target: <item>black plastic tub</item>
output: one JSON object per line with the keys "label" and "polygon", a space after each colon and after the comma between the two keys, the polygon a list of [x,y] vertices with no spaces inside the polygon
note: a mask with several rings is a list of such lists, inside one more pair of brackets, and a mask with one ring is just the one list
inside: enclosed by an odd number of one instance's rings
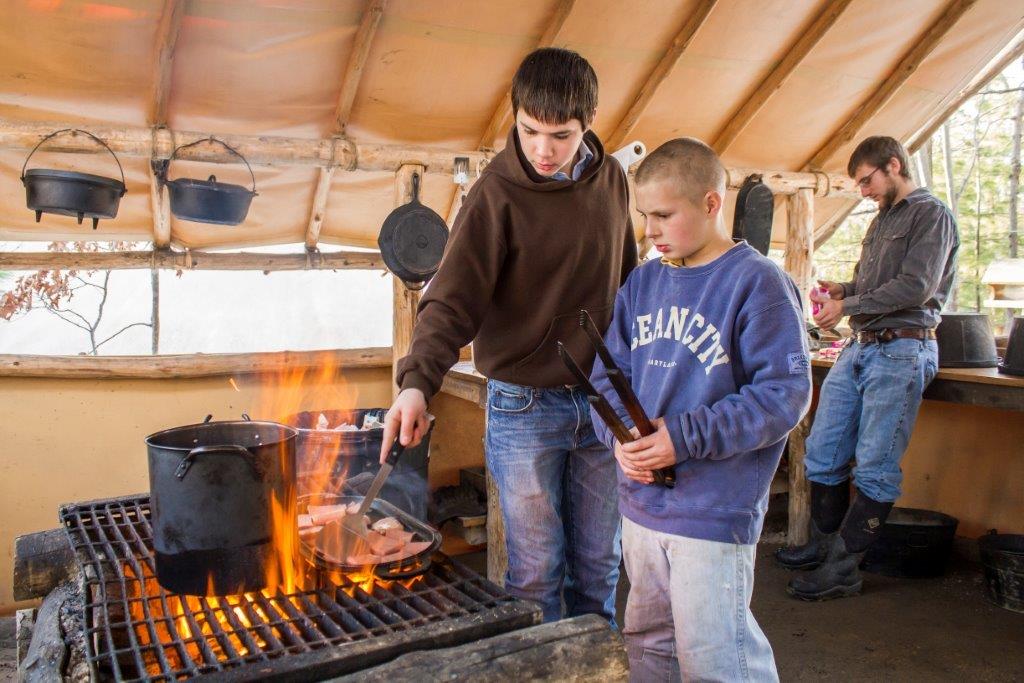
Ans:
{"label": "black plastic tub", "polygon": [[[343,410],[322,410],[306,411],[289,416],[284,422],[297,430],[296,451],[297,487],[300,495],[319,493],[340,493],[346,481],[352,486],[360,481],[366,486],[379,469],[379,458],[383,437],[383,428],[352,431],[342,431],[315,429],[319,416],[323,413],[331,427],[345,422],[361,426],[365,417],[372,416],[383,422],[387,408],[362,408]],[[381,492],[380,497],[420,520],[426,520],[428,493],[428,473],[430,433],[434,427],[432,421],[430,431],[417,447],[405,450]],[[366,488],[355,485],[356,490]]]}
{"label": "black plastic tub", "polygon": [[861,566],[867,571],[895,577],[920,578],[941,576],[945,572],[958,523],[958,519],[942,513],[929,510],[893,507],[879,538],[868,550]]}
{"label": "black plastic tub", "polygon": [[983,565],[986,582],[986,593],[990,601],[999,606],[1012,611],[1024,613],[1024,535],[1016,534],[999,534],[992,532],[978,539],[979,549]]}

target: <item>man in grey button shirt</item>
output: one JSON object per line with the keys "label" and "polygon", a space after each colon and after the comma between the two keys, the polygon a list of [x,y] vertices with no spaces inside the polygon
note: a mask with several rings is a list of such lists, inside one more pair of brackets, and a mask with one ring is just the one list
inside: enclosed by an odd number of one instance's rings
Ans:
{"label": "man in grey button shirt", "polygon": [[[925,188],[918,188],[910,177],[907,152],[894,138],[877,136],[864,139],[852,153],[847,173],[858,182],[862,195],[878,202],[879,213],[867,230],[853,282],[819,281],[830,297],[811,295],[821,306],[814,320],[822,328],[831,329],[847,314],[855,335],[833,366],[822,387],[805,458],[806,476],[811,486],[810,540],[806,545],[779,550],[777,560],[788,568],[814,570],[790,580],[788,593],[801,599],[818,600],[859,594],[863,584],[857,567],[900,494],[901,465],[925,388],[937,372],[938,352],[934,331],[954,280],[959,239],[955,219],[947,207]],[[849,505],[851,475],[858,491],[853,504]]]}

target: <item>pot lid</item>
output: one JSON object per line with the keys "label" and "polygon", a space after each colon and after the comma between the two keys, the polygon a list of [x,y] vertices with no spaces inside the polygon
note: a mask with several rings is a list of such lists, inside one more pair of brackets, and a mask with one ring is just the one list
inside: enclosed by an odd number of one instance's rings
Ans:
{"label": "pot lid", "polygon": [[91,174],[72,171],[65,171],[53,169],[28,169],[22,179],[35,178],[75,182],[80,182],[96,184],[106,186],[124,192],[125,188],[124,183],[116,179]]}
{"label": "pot lid", "polygon": [[167,185],[173,185],[179,189],[209,190],[220,193],[257,196],[256,192],[244,186],[236,184],[218,182],[215,175],[210,175],[207,180],[188,178],[181,178],[167,181]]}

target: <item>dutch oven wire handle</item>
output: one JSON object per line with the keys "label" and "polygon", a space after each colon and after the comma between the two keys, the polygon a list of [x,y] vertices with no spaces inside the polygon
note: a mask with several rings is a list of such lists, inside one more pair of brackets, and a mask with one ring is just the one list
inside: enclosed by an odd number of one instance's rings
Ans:
{"label": "dutch oven wire handle", "polygon": [[250,450],[242,446],[233,444],[225,444],[219,445],[202,446],[191,449],[187,455],[180,462],[175,471],[175,477],[180,480],[183,480],[197,456],[218,453],[228,455],[236,455],[242,457],[247,463],[259,479],[259,472],[256,467],[255,462],[255,458]]}
{"label": "dutch oven wire handle", "polygon": [[26,168],[31,157],[38,149],[40,146],[52,138],[58,135],[69,132],[73,134],[82,133],[90,137],[104,147],[114,157],[119,169],[122,181],[122,186],[126,186],[123,169],[116,155],[104,141],[90,132],[80,129],[65,128],[51,133],[43,137],[32,150],[24,162],[20,177],[24,181]]}
{"label": "dutch oven wire handle", "polygon": [[243,161],[250,173],[252,181],[252,194],[257,197],[255,178],[253,171],[245,158],[239,152],[229,145],[221,140],[216,138],[212,136],[194,141],[194,142],[178,146],[173,151],[171,156],[168,160],[168,164],[175,158],[178,151],[204,143],[211,142],[216,142]]}

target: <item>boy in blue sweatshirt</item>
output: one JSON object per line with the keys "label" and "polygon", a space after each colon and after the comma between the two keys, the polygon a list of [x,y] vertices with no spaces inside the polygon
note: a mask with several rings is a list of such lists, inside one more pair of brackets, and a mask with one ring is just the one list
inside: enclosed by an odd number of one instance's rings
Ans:
{"label": "boy in blue sweatshirt", "polygon": [[[594,420],[600,439],[613,448],[620,467],[619,508],[623,516],[623,555],[631,585],[623,629],[633,680],[778,680],[772,649],[749,609],[753,585],[755,550],[767,505],[769,488],[788,434],[807,410],[811,395],[809,360],[799,294],[790,277],[744,242],[733,242],[722,215],[727,173],[712,149],[697,140],[685,138],[666,142],[643,161],[635,174],[637,208],[646,220],[646,234],[662,257],[634,270],[618,293],[612,322],[604,338],[616,363],[627,376],[657,432],[627,444],[619,444],[599,418]],[[628,425],[633,427],[598,358],[591,379]],[[673,465],[677,482],[674,490],[654,485],[652,471]]]}

